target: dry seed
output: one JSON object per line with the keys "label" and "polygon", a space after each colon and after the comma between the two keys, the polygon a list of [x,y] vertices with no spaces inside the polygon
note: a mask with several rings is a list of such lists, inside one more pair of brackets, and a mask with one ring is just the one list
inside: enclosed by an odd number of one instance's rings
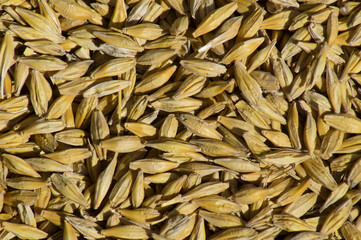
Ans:
{"label": "dry seed", "polygon": [[25,42],[26,47],[27,46],[33,50],[41,54],[48,54],[57,56],[61,56],[65,55],[65,51],[62,47],[61,45],[54,43],[50,41],[44,40],[45,41],[38,40],[40,41]]}
{"label": "dry seed", "polygon": [[71,224],[66,221],[64,221],[63,240],[64,239],[76,239],[78,236],[77,232],[75,230],[71,225]]}
{"label": "dry seed", "polygon": [[203,76],[206,77],[216,77],[220,75],[225,73],[227,69],[223,65],[215,63],[210,61],[197,59],[198,60],[194,59],[195,60],[182,60],[180,63],[185,69],[197,75]]}
{"label": "dry seed", "polygon": [[311,209],[316,202],[318,197],[316,193],[306,193],[292,203],[288,205],[284,208],[283,212],[294,216],[296,217],[300,217],[304,215],[305,213]]}
{"label": "dry seed", "polygon": [[259,157],[261,161],[262,162],[266,164],[273,164],[283,166],[296,163],[297,164],[301,163],[311,158],[308,154],[302,152],[289,150],[277,150],[272,152],[266,153]]}
{"label": "dry seed", "polygon": [[325,159],[329,159],[332,155],[334,153],[339,149],[342,144],[342,143],[344,136],[344,132],[334,129],[330,129],[325,136],[324,136],[321,144],[320,153],[321,158]]}
{"label": "dry seed", "polygon": [[200,216],[206,220],[204,221],[206,221],[215,226],[220,228],[239,227],[240,227],[245,225],[244,221],[240,218],[236,216],[229,214],[213,213],[202,210],[200,210],[199,213]]}
{"label": "dry seed", "polygon": [[336,189],[337,188],[337,184],[335,180],[331,174],[330,175],[329,169],[324,166],[322,161],[319,157],[315,156],[310,159],[302,163],[302,165],[309,176],[315,181],[321,184],[332,191]]}
{"label": "dry seed", "polygon": [[32,206],[39,199],[39,195],[37,192],[24,190],[17,190],[15,191],[7,192],[2,198],[3,203],[13,207],[17,207],[18,204],[26,204]]}
{"label": "dry seed", "polygon": [[111,162],[103,172],[99,174],[96,184],[95,188],[94,199],[94,209],[97,209],[100,205],[104,198],[107,193],[107,192],[110,187],[115,170],[116,164],[116,160],[117,155],[115,155],[116,157],[113,158]]}
{"label": "dry seed", "polygon": [[162,151],[169,152],[181,153],[184,152],[197,152],[201,149],[195,145],[181,140],[163,139],[165,140],[155,140],[147,142],[146,145],[148,147],[154,148]]}
{"label": "dry seed", "polygon": [[84,92],[90,85],[96,82],[96,80],[92,79],[89,78],[91,77],[86,77],[75,80],[59,85],[59,92],[64,95],[77,95]]}
{"label": "dry seed", "polygon": [[27,162],[20,158],[14,155],[6,154],[2,154],[2,160],[5,166],[12,172],[22,175],[24,175],[37,178],[41,176],[27,163]]}
{"label": "dry seed", "polygon": [[111,139],[101,141],[101,142],[100,146],[108,150],[120,153],[133,152],[137,150],[142,149],[144,146],[144,141],[142,141],[139,137],[135,136],[118,136],[120,137],[109,138]]}
{"label": "dry seed", "polygon": [[199,239],[200,240],[204,240],[206,239],[206,235],[204,223],[204,219],[202,218],[198,218],[196,222],[192,232],[189,238],[191,240]]}
{"label": "dry seed", "polygon": [[54,135],[55,140],[59,142],[60,142],[74,146],[82,146],[86,144],[86,139],[87,133],[80,129],[73,129],[71,130],[67,130],[59,132]]}
{"label": "dry seed", "polygon": [[83,93],[83,95],[85,98],[94,97],[101,97],[115,93],[129,86],[130,85],[130,81],[120,80],[112,80],[114,81],[109,81],[103,82],[92,87],[87,90]]}
{"label": "dry seed", "polygon": [[292,146],[289,137],[284,133],[277,131],[267,130],[263,130],[262,133],[263,135],[277,147],[291,148]]}
{"label": "dry seed", "polygon": [[245,186],[236,193],[235,193],[233,197],[234,201],[240,204],[250,204],[254,203],[271,195],[271,191],[268,189],[260,188],[249,186]]}
{"label": "dry seed", "polygon": [[230,156],[241,155],[242,153],[239,149],[228,144],[220,140],[214,139],[197,139],[195,140],[191,140],[191,144],[192,143],[196,145],[200,148],[201,152],[207,155],[215,157],[219,157]]}
{"label": "dry seed", "polygon": [[145,44],[144,47],[146,49],[156,49],[167,48],[178,49],[182,46],[187,42],[187,39],[184,37],[166,36],[163,37]]}
{"label": "dry seed", "polygon": [[84,218],[79,218],[71,216],[66,216],[65,219],[68,222],[80,233],[85,236],[97,239],[102,238],[103,238],[103,235],[100,234],[101,230],[100,226],[90,220],[82,219]]}
{"label": "dry seed", "polygon": [[254,70],[266,61],[267,61],[270,55],[272,50],[276,43],[276,41],[272,41],[268,46],[261,50],[256,54],[254,55],[250,61],[249,65],[247,66],[248,72],[252,72]]}
{"label": "dry seed", "polygon": [[189,131],[198,136],[208,138],[217,139],[221,140],[223,138],[222,135],[209,125],[208,123],[201,119],[193,115],[189,114],[180,114],[178,118],[179,120]]}
{"label": "dry seed", "polygon": [[14,62],[13,63],[14,54],[14,50],[13,46],[14,44],[12,35],[8,32],[7,32],[4,37],[2,41],[0,49],[0,53],[2,58],[1,65],[1,70],[2,72],[0,82],[1,80],[1,90],[0,95],[1,99],[4,99],[5,87],[5,81],[6,73]]}
{"label": "dry seed", "polygon": [[[11,0],[0,3],[4,10],[0,26],[1,38],[0,146],[3,150],[0,168],[0,217],[4,223],[25,224],[46,233],[48,239],[102,238],[111,237],[130,239],[223,239],[227,238],[258,239],[300,239],[351,238],[358,235],[359,209],[351,206],[361,199],[356,187],[359,182],[359,90],[361,64],[359,60],[360,6],[358,2],[325,0],[321,3],[277,0],[261,1],[244,0],[235,2],[164,0],[100,0],[96,3],[75,0],[55,1]],[[326,214],[320,213],[335,202],[352,199]],[[14,230],[3,229],[0,239],[19,237]],[[248,220],[247,227],[240,216]],[[312,232],[317,228],[324,233]],[[297,109],[298,102],[304,112]],[[325,203],[315,201],[322,198]]]}
{"label": "dry seed", "polygon": [[148,236],[146,231],[142,228],[138,226],[134,225],[124,225],[122,226],[117,226],[110,228],[102,230],[102,234],[105,236],[109,237],[113,237],[129,239],[148,239]]}
{"label": "dry seed", "polygon": [[135,93],[140,94],[148,92],[158,88],[164,84],[170,79],[172,75],[176,70],[176,66],[172,66],[170,67],[165,69],[143,77],[143,80],[136,85],[135,89]]}
{"label": "dry seed", "polygon": [[130,219],[131,220],[141,223],[150,223],[161,220],[161,213],[155,209],[145,208],[138,208],[133,210],[127,209],[120,209],[118,210],[120,214],[121,214],[125,217]]}
{"label": "dry seed", "polygon": [[292,237],[291,239],[293,240],[310,239],[327,239],[326,235],[318,232],[303,232],[298,234],[297,234]]}
{"label": "dry seed", "polygon": [[51,159],[45,158],[28,158],[24,160],[35,170],[39,172],[62,172],[71,171],[72,169],[72,167],[63,164]]}
{"label": "dry seed", "polygon": [[133,51],[140,52],[144,49],[141,47],[129,37],[123,34],[115,32],[95,31],[92,34],[107,43],[116,47],[118,47],[128,49]]}
{"label": "dry seed", "polygon": [[[209,84],[204,88],[202,90],[200,87],[196,96],[197,97],[206,98],[210,98],[222,93],[222,92],[228,88],[233,84],[234,84],[234,80],[230,80],[232,81],[216,81],[212,82]],[[203,87],[204,83],[200,86]],[[201,83],[203,83],[202,81]]]}
{"label": "dry seed", "polygon": [[207,183],[201,184],[189,191],[185,194],[183,195],[183,199],[185,200],[189,200],[206,196],[214,194],[217,194],[224,191],[224,190],[228,188],[229,184],[227,183],[220,183],[214,182],[216,183],[209,182]]}
{"label": "dry seed", "polygon": [[260,28],[263,20],[264,12],[262,8],[258,7],[243,21],[243,22],[241,27],[238,33],[237,40],[243,39],[247,39],[253,37],[257,32]]}
{"label": "dry seed", "polygon": [[135,123],[125,123],[124,126],[127,130],[133,133],[139,137],[147,139],[147,137],[152,137],[156,136],[157,132],[157,129],[151,125],[143,123],[139,123],[137,122]]}
{"label": "dry seed", "polygon": [[225,64],[229,64],[234,61],[240,61],[245,59],[250,55],[263,43],[264,39],[265,38],[261,37],[259,38],[255,38],[247,40],[243,42],[239,42],[232,47],[224,57],[221,62]]}
{"label": "dry seed", "polygon": [[69,108],[71,104],[75,97],[76,96],[68,95],[62,95],[56,99],[49,108],[46,118],[49,119],[56,119],[63,115]]}
{"label": "dry seed", "polygon": [[30,26],[37,30],[46,32],[49,35],[53,35],[54,40],[59,43],[64,41],[64,37],[62,37],[60,33],[54,26],[50,21],[43,16],[32,11],[22,8],[18,7],[14,9]]}
{"label": "dry seed", "polygon": [[355,187],[361,180],[359,180],[360,162],[360,160],[357,160],[350,170],[349,174],[347,178],[347,182],[349,186],[350,185],[351,188]]}
{"label": "dry seed", "polygon": [[177,100],[185,98],[197,94],[196,96],[199,97],[198,93],[201,92],[207,81],[207,78],[203,76],[199,76],[192,74],[185,79],[185,80],[172,97],[175,100]]}
{"label": "dry seed", "polygon": [[257,132],[256,127],[251,124],[245,121],[243,121],[237,118],[231,117],[218,116],[218,121],[233,133],[237,135],[241,136],[246,132],[247,132],[251,134],[261,141],[263,142],[266,141],[266,138],[265,138],[260,134]]}
{"label": "dry seed", "polygon": [[134,58],[119,58],[117,59],[109,60],[97,68],[91,73],[91,77],[94,79],[101,78],[109,76],[115,76],[119,75],[128,71],[135,66],[136,63]]}
{"label": "dry seed", "polygon": [[173,169],[179,166],[179,163],[176,163],[159,159],[143,159],[132,162],[129,167],[134,170],[140,169],[145,173],[153,174],[165,172],[169,170]]}
{"label": "dry seed", "polygon": [[65,128],[65,125],[63,121],[59,119],[60,120],[50,120],[40,119],[36,121],[32,123],[34,124],[28,126],[23,129],[24,134],[29,135],[43,134],[56,132],[61,130]]}
{"label": "dry seed", "polygon": [[173,240],[182,230],[188,224],[189,220],[188,216],[183,214],[171,218],[165,223],[159,233],[167,237],[172,237]]}
{"label": "dry seed", "polygon": [[169,114],[164,121],[161,126],[159,132],[159,137],[162,138],[173,138],[176,136],[178,128],[178,121],[174,114]]}
{"label": "dry seed", "polygon": [[242,117],[242,118],[253,125],[261,129],[270,129],[269,125],[265,119],[256,111],[244,101],[239,101],[235,106]]}
{"label": "dry seed", "polygon": [[162,29],[159,25],[150,23],[141,23],[143,24],[139,24],[128,27],[122,28],[122,32],[130,36],[142,39],[149,40],[153,40],[157,39],[163,35],[166,34],[166,31]]}
{"label": "dry seed", "polygon": [[48,205],[51,195],[51,191],[49,187],[42,187],[44,188],[36,189],[35,192],[37,192],[39,196],[38,200],[34,203],[34,207],[36,207],[40,209],[45,209]]}
{"label": "dry seed", "polygon": [[181,166],[176,169],[177,171],[186,172],[191,172],[199,174],[201,177],[216,173],[219,171],[226,171],[234,173],[234,172],[227,169],[223,167],[213,165],[207,164],[209,163],[190,161],[192,162],[187,162],[182,164]]}
{"label": "dry seed", "polygon": [[50,152],[54,152],[58,145],[58,144],[53,135],[49,133],[45,133],[47,134],[38,134],[34,136],[34,140],[35,142],[40,148]]}
{"label": "dry seed", "polygon": [[243,238],[248,239],[246,238],[251,238],[251,239],[257,235],[257,233],[254,229],[250,228],[245,228],[240,227],[236,228],[232,228],[225,230],[222,231],[217,234],[214,235],[209,239],[214,240],[219,240],[233,238]]}
{"label": "dry seed", "polygon": [[241,172],[256,172],[260,171],[260,168],[258,163],[252,162],[245,158],[218,158],[214,160],[214,164],[215,163],[224,167],[226,167],[234,171]]}
{"label": "dry seed", "polygon": [[43,239],[48,237],[48,235],[46,232],[42,231],[41,230],[34,227],[29,226],[24,224],[19,224],[7,222],[3,222],[2,225],[5,230],[10,232],[14,234],[18,237],[22,239]]}
{"label": "dry seed", "polygon": [[53,160],[57,161],[63,164],[68,164],[77,162],[85,159],[90,157],[92,155],[90,151],[86,148],[72,148],[61,151],[57,151],[52,153],[45,154],[44,157],[49,158]]}
{"label": "dry seed", "polygon": [[288,189],[285,193],[278,197],[276,203],[280,205],[281,206],[283,206],[293,202],[299,198],[304,192],[311,183],[311,181],[310,179],[302,182],[298,185],[292,188]]}
{"label": "dry seed", "polygon": [[75,183],[70,180],[66,176],[58,174],[54,174],[51,178],[51,181],[55,188],[66,197],[71,200],[84,206],[87,206],[88,204],[80,190],[75,184]]}
{"label": "dry seed", "polygon": [[344,201],[338,206],[328,214],[324,222],[320,231],[322,233],[329,234],[334,232],[338,230],[347,219],[350,213],[352,206],[352,201],[349,199]]}
{"label": "dry seed", "polygon": [[313,227],[309,225],[300,219],[294,216],[286,214],[278,214],[280,215],[276,215],[272,216],[272,221],[275,226],[280,228],[289,232],[309,231],[313,231],[317,230]]}
{"label": "dry seed", "polygon": [[333,191],[332,191],[326,200],[323,204],[320,209],[320,213],[321,212],[332,204],[336,202],[342,198],[346,193],[349,187],[346,183],[342,183]]}
{"label": "dry seed", "polygon": [[184,34],[188,28],[189,22],[189,18],[186,16],[182,16],[178,18],[177,18],[171,26],[169,30],[170,34],[177,36],[181,35],[185,35]]}
{"label": "dry seed", "polygon": [[241,205],[228,200],[221,197],[217,195],[211,195],[201,198],[197,199],[196,198],[194,202],[200,207],[211,212],[218,213],[228,213],[237,212],[245,208]]}
{"label": "dry seed", "polygon": [[345,222],[343,226],[341,227],[341,231],[342,235],[346,240],[351,239],[361,239],[361,233],[355,225],[349,222]]}
{"label": "dry seed", "polygon": [[6,185],[13,188],[21,190],[33,190],[47,186],[48,184],[46,181],[38,178],[24,177],[20,177],[16,178],[10,178],[6,179]]}
{"label": "dry seed", "polygon": [[356,117],[349,114],[326,114],[324,117],[324,121],[329,125],[332,127],[344,132],[349,133],[360,133],[361,131],[361,127],[360,130],[361,124],[361,120]]}
{"label": "dry seed", "polygon": [[18,207],[19,214],[22,222],[26,224],[36,228],[36,222],[34,214],[32,211],[31,207],[29,205],[19,204]]}
{"label": "dry seed", "polygon": [[123,175],[114,186],[109,196],[111,206],[119,206],[128,196],[130,194],[132,182],[133,182],[131,173],[129,171]]}
{"label": "dry seed", "polygon": [[137,60],[137,64],[144,65],[156,65],[160,64],[174,56],[176,53],[176,51],[172,49],[156,49],[154,50],[150,50],[145,53],[140,57]]}
{"label": "dry seed", "polygon": [[316,146],[317,128],[315,119],[313,117],[311,112],[307,112],[307,116],[306,121],[304,128],[304,134],[303,138],[307,149],[309,153],[309,154],[313,154],[314,151]]}
{"label": "dry seed", "polygon": [[42,55],[44,56],[24,57],[18,60],[18,61],[27,65],[31,68],[32,68],[41,72],[52,71],[63,70],[67,67],[67,63],[64,62],[58,58],[50,56]]}
{"label": "dry seed", "polygon": [[233,12],[237,9],[237,4],[233,3],[229,3],[220,8],[215,10],[208,15],[200,24],[194,32],[192,33],[193,37],[197,38],[198,37],[217,28],[222,22],[231,16]]}
{"label": "dry seed", "polygon": [[31,76],[30,81],[27,81],[26,83],[30,93],[30,99],[35,111],[38,116],[42,116],[43,115],[47,112],[48,108],[48,103],[50,100],[52,96],[52,92],[50,84],[48,82],[40,72],[35,70],[31,70]]}

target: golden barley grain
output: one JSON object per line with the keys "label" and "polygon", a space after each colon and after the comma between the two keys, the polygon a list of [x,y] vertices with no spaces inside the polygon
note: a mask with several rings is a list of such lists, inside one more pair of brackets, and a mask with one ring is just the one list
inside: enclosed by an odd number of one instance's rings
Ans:
{"label": "golden barley grain", "polygon": [[1,150],[0,175],[0,218],[2,222],[1,239],[82,239],[200,239],[359,239],[361,218],[357,202],[361,199],[360,186],[361,106],[359,86],[361,82],[360,40],[361,26],[361,6],[358,1],[312,0],[229,1],[199,0],[98,0],[94,2],[75,0],[0,0],[3,13],[0,17],[0,145]]}

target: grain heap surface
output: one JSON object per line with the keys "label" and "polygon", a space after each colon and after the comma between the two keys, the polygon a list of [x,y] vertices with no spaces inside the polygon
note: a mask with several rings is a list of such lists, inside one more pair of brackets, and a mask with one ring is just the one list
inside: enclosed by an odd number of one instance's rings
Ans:
{"label": "grain heap surface", "polygon": [[100,0],[0,0],[0,239],[109,239],[202,240],[241,239],[254,240],[277,239],[299,240],[310,239],[361,239],[361,101],[360,97],[361,71],[361,5],[360,1],[311,0]]}

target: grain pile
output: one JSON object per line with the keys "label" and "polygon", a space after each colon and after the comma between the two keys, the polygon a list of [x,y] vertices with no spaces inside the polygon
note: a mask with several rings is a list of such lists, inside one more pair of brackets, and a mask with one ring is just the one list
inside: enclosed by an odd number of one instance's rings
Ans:
{"label": "grain pile", "polygon": [[0,239],[153,239],[157,240],[186,239],[192,240],[249,239],[255,240],[272,239],[361,239],[361,136],[361,105],[359,85],[361,81],[361,4],[357,1],[315,0],[96,0],[1,0],[0,30],[1,34],[0,59],[0,145],[1,153],[0,176]]}

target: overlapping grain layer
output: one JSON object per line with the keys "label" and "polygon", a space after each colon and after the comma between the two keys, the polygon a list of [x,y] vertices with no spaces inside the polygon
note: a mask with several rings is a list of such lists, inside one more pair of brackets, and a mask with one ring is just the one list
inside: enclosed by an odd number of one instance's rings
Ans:
{"label": "overlapping grain layer", "polygon": [[43,239],[58,240],[93,239],[218,240],[225,239],[260,240],[361,239],[361,98],[361,1],[333,0],[17,0],[0,0],[0,239]]}

